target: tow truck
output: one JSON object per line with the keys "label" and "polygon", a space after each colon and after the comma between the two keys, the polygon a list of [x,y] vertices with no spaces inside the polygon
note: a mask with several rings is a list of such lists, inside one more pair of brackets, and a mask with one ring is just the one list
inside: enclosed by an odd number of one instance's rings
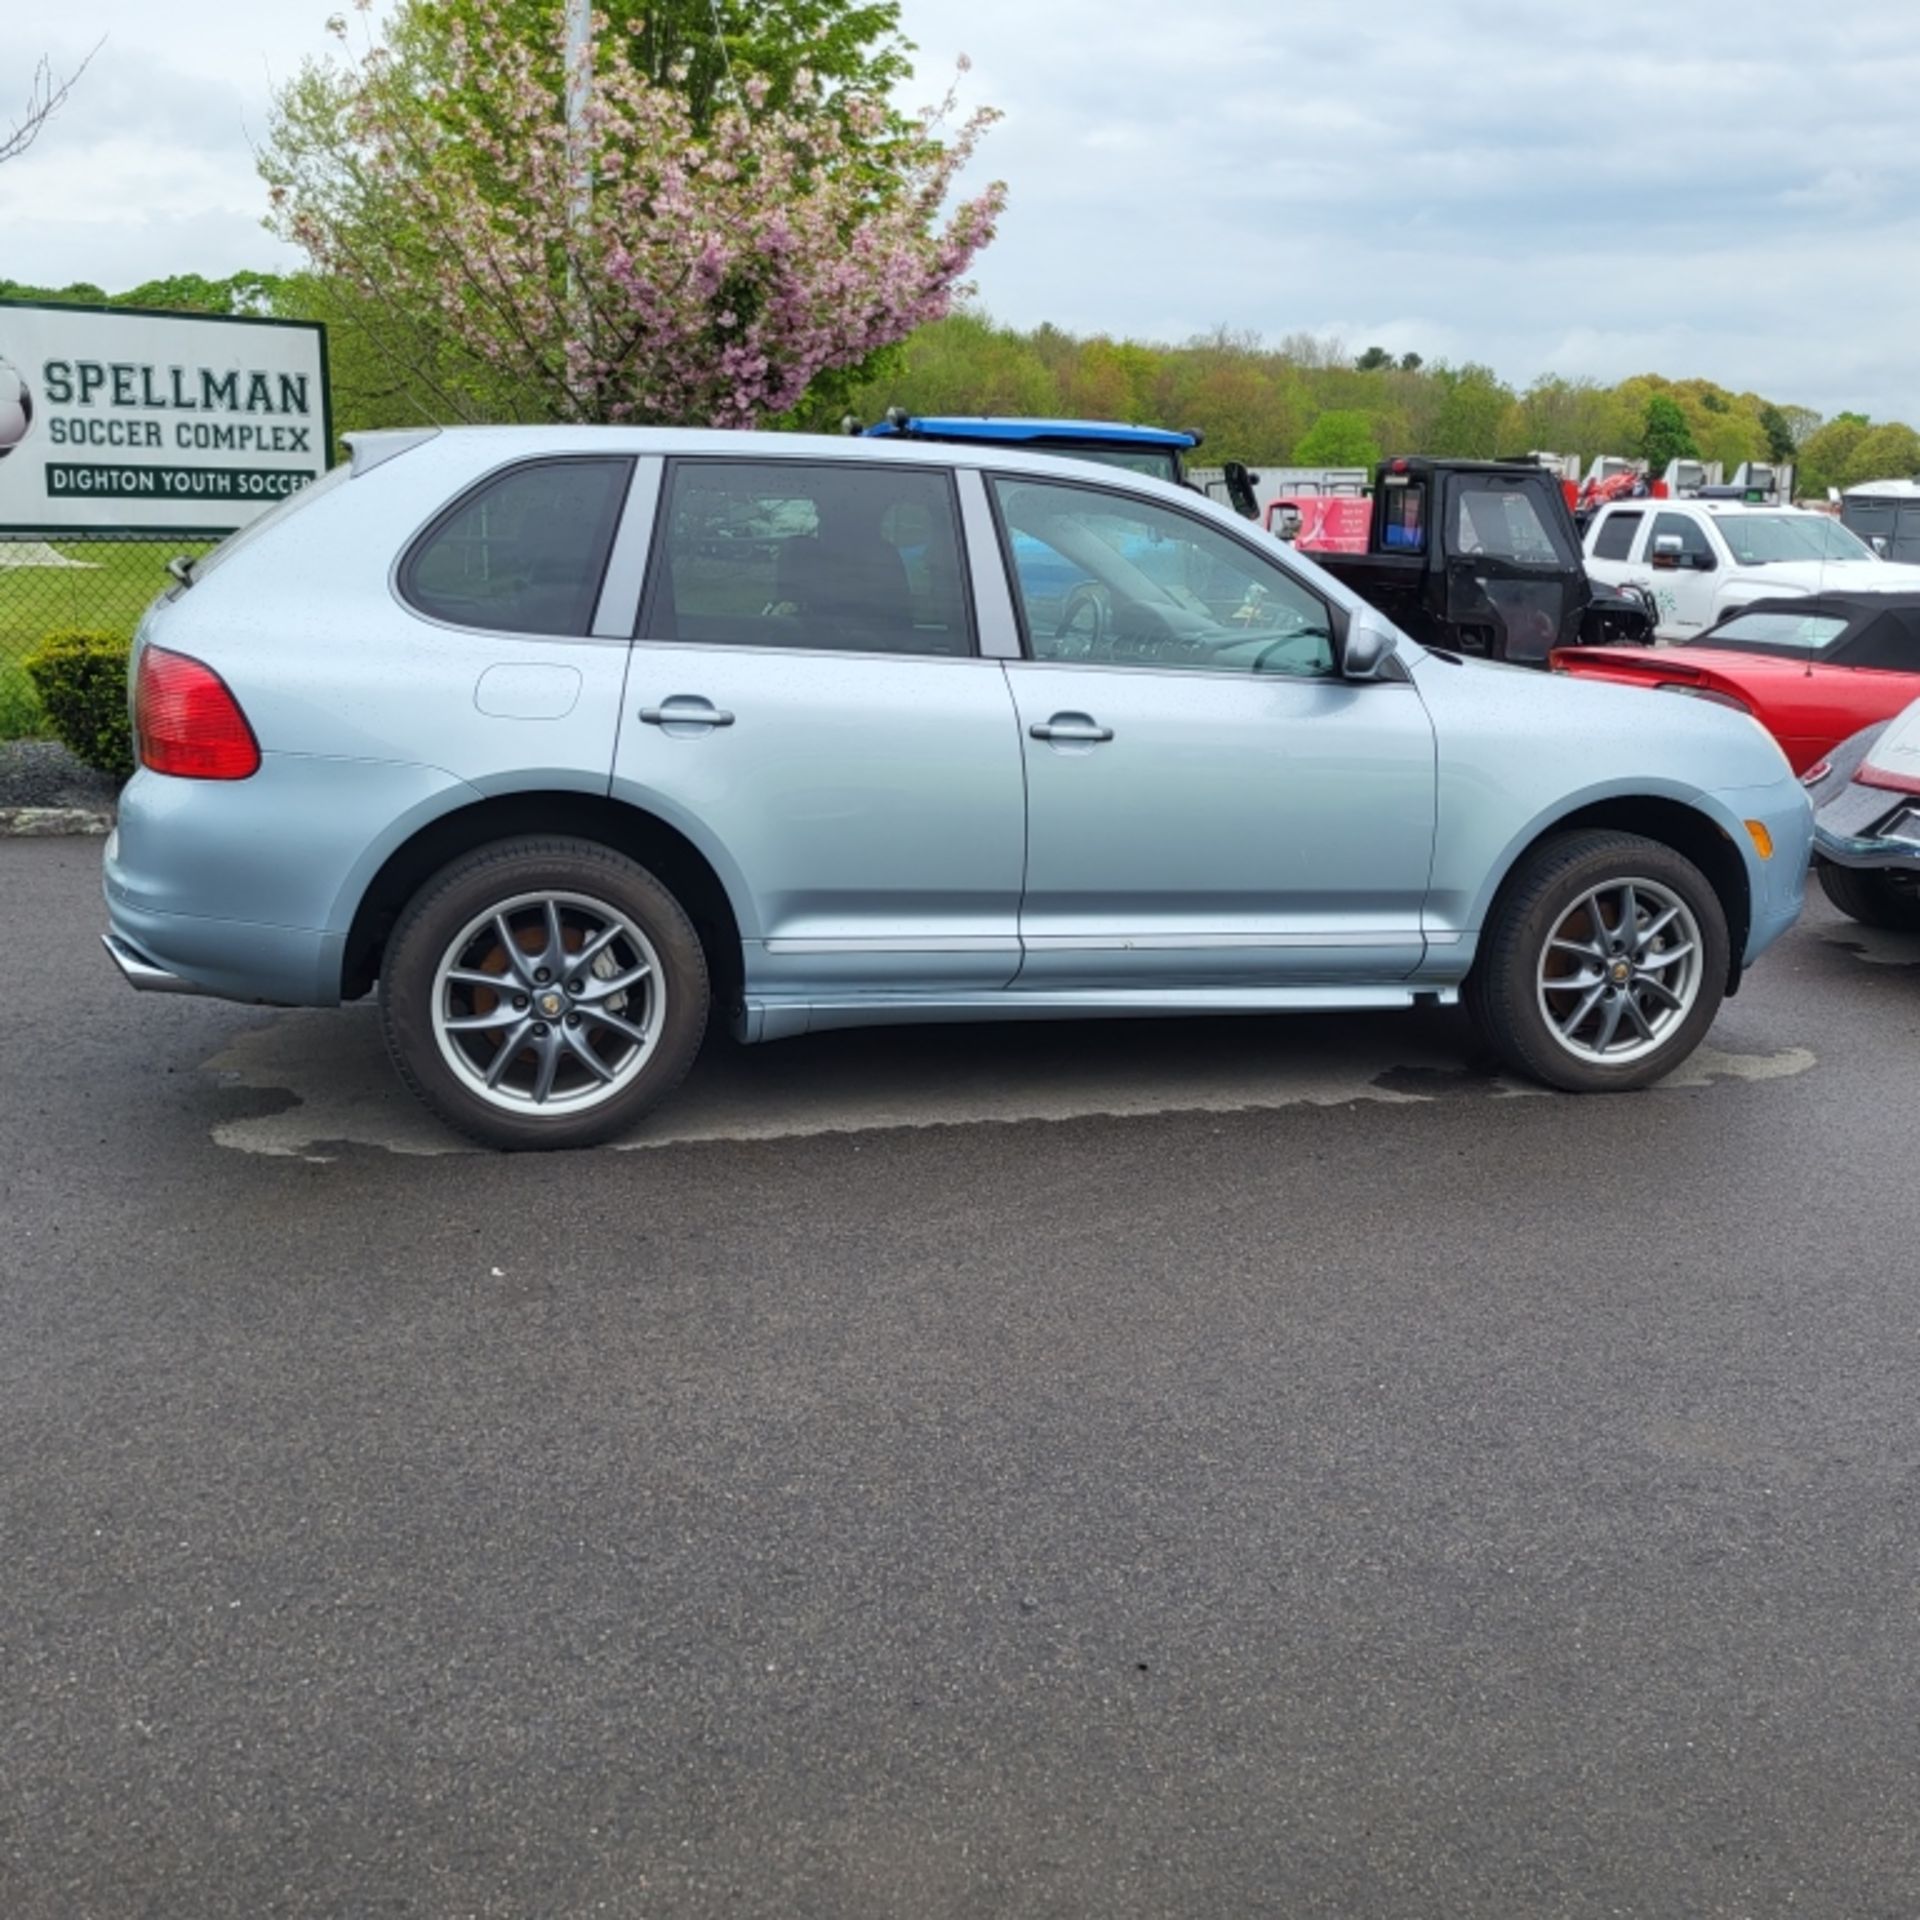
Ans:
{"label": "tow truck", "polygon": [[[1376,469],[1365,545],[1343,553],[1302,543],[1299,549],[1418,641],[1435,648],[1544,668],[1554,647],[1651,643],[1655,618],[1647,596],[1598,584],[1588,577],[1570,509],[1557,476],[1536,462],[1397,458]],[[848,432],[974,445],[997,444],[1126,467],[1197,491],[1185,458],[1203,443],[1200,433],[1117,423],[1048,419],[914,416],[896,407],[873,427],[848,420]],[[1258,476],[1236,462],[1223,469],[1231,504],[1242,516],[1259,524]],[[1287,540],[1284,502],[1274,502],[1269,530]]]}

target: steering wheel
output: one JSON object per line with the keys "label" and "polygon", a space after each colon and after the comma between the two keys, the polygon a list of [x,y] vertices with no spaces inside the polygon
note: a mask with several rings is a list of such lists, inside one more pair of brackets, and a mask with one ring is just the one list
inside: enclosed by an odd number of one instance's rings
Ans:
{"label": "steering wheel", "polygon": [[1054,657],[1069,659],[1090,658],[1106,639],[1110,623],[1105,597],[1097,587],[1083,582],[1069,593],[1054,631]]}

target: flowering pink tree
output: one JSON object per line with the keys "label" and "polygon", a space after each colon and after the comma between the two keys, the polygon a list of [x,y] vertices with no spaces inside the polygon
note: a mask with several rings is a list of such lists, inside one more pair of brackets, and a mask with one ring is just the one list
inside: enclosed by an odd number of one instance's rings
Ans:
{"label": "flowering pink tree", "polygon": [[756,77],[699,132],[680,91],[645,79],[624,40],[597,20],[592,77],[572,130],[565,113],[569,76],[560,46],[531,44],[506,27],[507,0],[474,0],[454,27],[430,76],[378,46],[336,81],[327,101],[339,136],[325,163],[268,168],[276,227],[369,306],[429,324],[441,370],[463,358],[487,370],[486,389],[517,396],[512,411],[568,420],[752,426],[793,407],[819,377],[851,368],[949,309],[978,250],[990,240],[1005,194],[1000,184],[948,207],[955,180],[995,115],[983,109],[948,131],[952,99],[904,124],[876,100],[840,99],[833,112],[813,111],[813,81],[802,71],[789,104],[775,111]]}

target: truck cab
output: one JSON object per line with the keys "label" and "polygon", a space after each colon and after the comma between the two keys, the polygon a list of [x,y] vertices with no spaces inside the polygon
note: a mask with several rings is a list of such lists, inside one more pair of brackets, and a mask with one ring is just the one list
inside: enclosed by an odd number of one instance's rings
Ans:
{"label": "truck cab", "polygon": [[1694,639],[1732,610],[1753,601],[1826,592],[1887,592],[1920,590],[1920,568],[1885,560],[1830,513],[1763,504],[1763,492],[1730,487],[1702,489],[1696,497],[1613,503],[1588,528],[1585,553],[1588,570],[1602,585],[1640,589],[1654,599],[1660,639],[1678,642]]}
{"label": "truck cab", "polygon": [[1311,557],[1423,644],[1543,668],[1555,647],[1574,644],[1645,643],[1651,636],[1652,621],[1643,600],[1590,581],[1562,483],[1556,472],[1532,460],[1492,461],[1396,458],[1377,469],[1365,553],[1318,551]]}

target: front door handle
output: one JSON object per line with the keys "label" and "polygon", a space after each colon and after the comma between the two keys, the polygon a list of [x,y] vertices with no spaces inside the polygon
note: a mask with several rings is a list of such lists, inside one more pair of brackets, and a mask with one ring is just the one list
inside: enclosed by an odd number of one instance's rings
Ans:
{"label": "front door handle", "polygon": [[1033,724],[1029,729],[1030,736],[1037,740],[1057,743],[1094,744],[1109,742],[1114,738],[1113,729],[1098,724],[1087,714],[1076,712],[1055,713],[1048,722]]}
{"label": "front door handle", "polygon": [[660,706],[642,708],[638,716],[642,723],[669,728],[683,727],[708,728],[728,727],[735,723],[735,715],[730,711],[719,709],[701,696],[673,696]]}

